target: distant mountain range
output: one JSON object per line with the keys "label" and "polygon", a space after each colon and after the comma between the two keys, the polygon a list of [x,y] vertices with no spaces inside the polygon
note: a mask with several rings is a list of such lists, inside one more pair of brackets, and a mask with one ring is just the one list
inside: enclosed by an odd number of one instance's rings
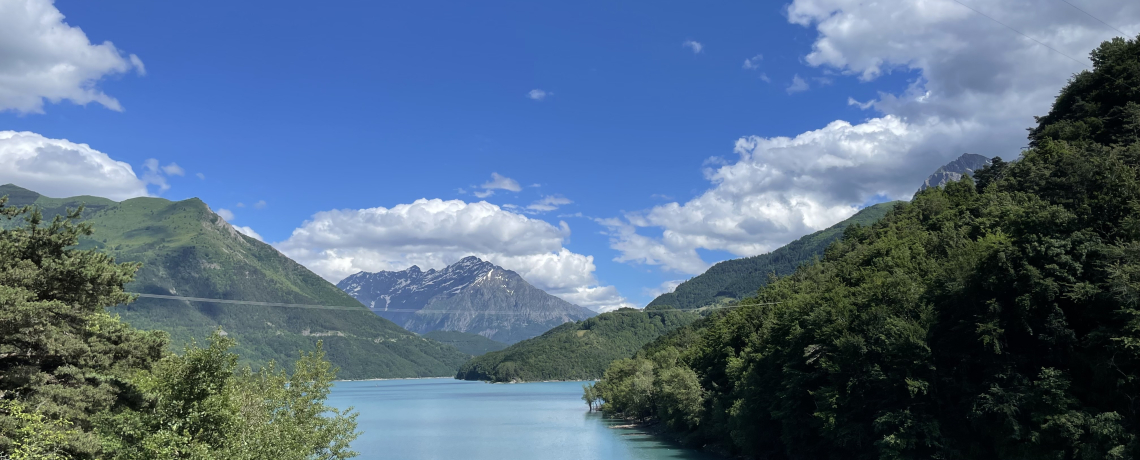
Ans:
{"label": "distant mountain range", "polygon": [[[118,262],[143,262],[143,266],[126,290],[153,295],[296,304],[324,305],[332,308],[291,308],[150,298],[141,298],[129,305],[108,309],[136,327],[169,331],[176,349],[192,340],[202,341],[218,328],[238,341],[238,351],[244,361],[257,365],[272,360],[286,365],[297,358],[299,349],[312,349],[318,340],[323,340],[327,358],[340,368],[340,378],[418,377],[451,375],[469,356],[452,347],[413,334],[374,314],[350,296],[266,244],[241,234],[197,198],[174,202],[159,198],[135,198],[120,202],[89,196],[54,199],[10,184],[0,186],[0,196],[9,195],[9,205],[36,205],[49,218],[84,203],[84,219],[93,225],[94,235],[80,239],[80,249],[97,249],[114,256]],[[19,222],[0,222],[0,225],[15,225]]]}
{"label": "distant mountain range", "polygon": [[991,159],[981,155],[965,153],[957,159],[941,167],[926,179],[920,190],[924,190],[931,187],[939,187],[951,182],[961,180],[964,175],[973,175],[975,171],[983,168],[991,163]]}
{"label": "distant mountain range", "polygon": [[439,330],[475,333],[499,342],[512,343],[539,335],[563,323],[582,320],[596,314],[592,311],[570,303],[532,286],[516,273],[472,256],[463,259],[441,270],[422,271],[417,265],[402,271],[359,272],[337,283],[338,287],[380,315],[413,332],[422,333]]}

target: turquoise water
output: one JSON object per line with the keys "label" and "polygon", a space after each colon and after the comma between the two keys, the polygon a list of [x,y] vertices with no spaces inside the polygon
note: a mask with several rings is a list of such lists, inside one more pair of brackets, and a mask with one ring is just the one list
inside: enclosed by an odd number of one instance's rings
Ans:
{"label": "turquoise water", "polygon": [[363,434],[352,444],[362,460],[384,459],[419,460],[449,459],[486,460],[541,459],[545,460],[632,459],[642,460],[679,459],[701,460],[719,458],[680,448],[635,429],[611,427],[625,422],[606,418],[597,413],[589,413],[581,398],[581,382],[559,382],[515,384],[491,384],[444,379],[337,382],[328,403],[341,409],[352,405],[359,414],[358,425]]}

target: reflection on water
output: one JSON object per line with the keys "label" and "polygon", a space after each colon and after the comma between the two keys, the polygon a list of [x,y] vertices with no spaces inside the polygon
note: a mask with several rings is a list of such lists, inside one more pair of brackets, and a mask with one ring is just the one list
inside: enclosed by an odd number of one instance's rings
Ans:
{"label": "reflection on water", "polygon": [[364,432],[352,445],[363,460],[382,459],[461,459],[465,460],[516,459],[600,459],[633,459],[644,460],[677,459],[705,460],[719,458],[700,452],[684,449],[628,425],[624,420],[609,419],[598,413],[589,413],[581,398],[581,382],[553,382],[518,384],[490,384],[443,379],[406,380],[337,382],[330,397],[329,404],[341,408],[352,406],[359,412],[359,429]]}

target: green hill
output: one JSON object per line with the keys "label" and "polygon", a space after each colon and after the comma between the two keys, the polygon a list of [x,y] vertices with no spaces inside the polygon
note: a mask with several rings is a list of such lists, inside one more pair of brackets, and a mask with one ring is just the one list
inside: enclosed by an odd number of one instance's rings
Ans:
{"label": "green hill", "polygon": [[781,277],[791,274],[801,265],[823,255],[828,246],[842,236],[844,229],[852,224],[867,226],[879,220],[900,202],[889,202],[874,205],[863,209],[850,218],[828,228],[802,237],[769,253],[751,257],[723,261],[712,266],[706,272],[678,285],[673,292],[660,295],[647,305],[651,306],[666,305],[685,310],[723,304],[752,296],[769,281],[769,273]]}
{"label": "green hill", "polygon": [[13,185],[0,186],[0,196],[9,195],[11,205],[36,205],[48,218],[85,203],[84,219],[93,225],[94,235],[80,241],[80,248],[95,248],[115,256],[119,262],[142,262],[142,267],[127,290],[143,294],[280,303],[328,305],[337,309],[290,308],[142,298],[129,305],[116,307],[112,310],[137,328],[168,330],[175,348],[195,339],[201,341],[218,327],[238,342],[238,352],[247,362],[258,364],[273,360],[292,363],[301,349],[312,349],[318,340],[324,341],[328,359],[341,368],[340,378],[383,378],[451,375],[468,357],[453,347],[417,336],[370,312],[355,299],[266,244],[239,233],[197,198],[174,202],[159,198],[135,198],[120,202],[86,196],[61,199],[48,198]]}
{"label": "green hill", "polygon": [[455,377],[459,379],[504,382],[558,380],[587,380],[599,378],[612,361],[630,356],[644,345],[668,332],[697,320],[698,314],[674,309],[658,309],[641,310],[624,308],[580,321],[561,325],[540,336],[517,343],[501,351],[492,352],[475,358],[464,365]]}
{"label": "green hill", "polygon": [[470,355],[477,356],[490,352],[505,349],[508,344],[492,340],[481,335],[456,331],[448,331],[438,330],[422,334],[422,336],[454,347],[462,352]]}

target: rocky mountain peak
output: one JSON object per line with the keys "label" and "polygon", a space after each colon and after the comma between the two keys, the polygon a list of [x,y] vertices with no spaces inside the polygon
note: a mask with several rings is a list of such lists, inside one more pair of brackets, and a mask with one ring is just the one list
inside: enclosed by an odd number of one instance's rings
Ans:
{"label": "rocky mountain peak", "polygon": [[965,153],[953,161],[941,167],[926,179],[920,190],[924,190],[933,187],[940,187],[950,182],[961,180],[964,175],[972,176],[974,172],[990,164],[991,162],[990,158],[981,155]]}

